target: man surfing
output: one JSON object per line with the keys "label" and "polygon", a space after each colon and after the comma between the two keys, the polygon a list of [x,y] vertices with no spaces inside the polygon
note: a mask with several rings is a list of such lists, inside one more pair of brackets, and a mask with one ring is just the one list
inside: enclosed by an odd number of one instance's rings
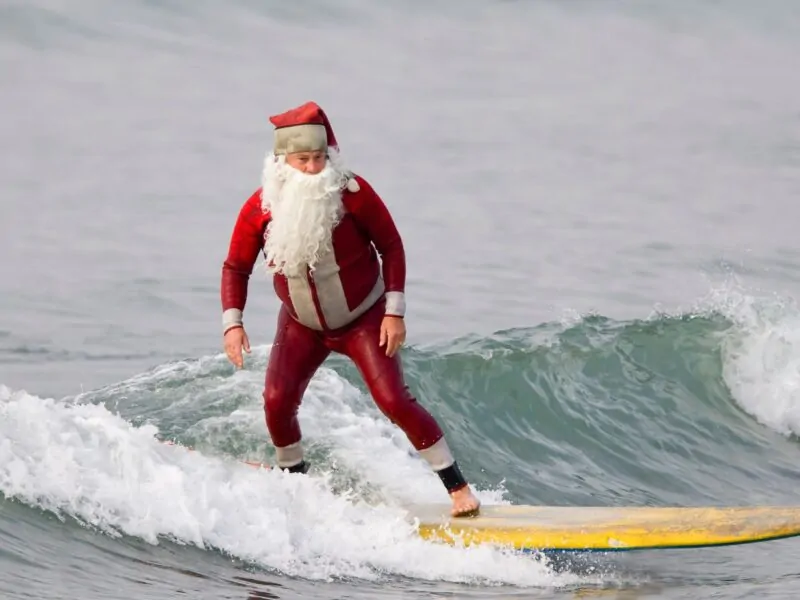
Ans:
{"label": "man surfing", "polygon": [[297,413],[304,393],[313,375],[332,351],[352,359],[377,406],[390,421],[402,429],[415,449],[438,475],[452,500],[452,516],[476,515],[480,505],[454,459],[437,421],[411,394],[404,380],[399,351],[405,340],[405,295],[406,263],[403,243],[386,205],[367,181],[344,168],[335,136],[326,114],[316,103],[310,102],[269,118],[274,128],[273,150],[266,155],[260,188],[243,204],[234,227],[221,277],[224,347],[229,360],[240,369],[243,365],[243,353],[251,350],[243,319],[249,279],[259,252],[263,252],[280,305],[274,341],[267,366],[263,396],[267,428],[276,451],[277,467],[292,472],[307,472],[308,466],[304,456]]}

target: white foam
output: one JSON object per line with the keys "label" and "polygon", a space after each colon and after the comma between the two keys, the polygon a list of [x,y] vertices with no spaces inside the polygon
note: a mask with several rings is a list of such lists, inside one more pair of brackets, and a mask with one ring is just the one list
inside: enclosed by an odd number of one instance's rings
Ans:
{"label": "white foam", "polygon": [[[504,583],[526,586],[554,586],[575,583],[575,576],[553,574],[530,558],[485,547],[464,549],[429,543],[417,537],[400,509],[388,505],[370,506],[357,498],[334,495],[326,479],[294,476],[277,471],[255,470],[236,461],[229,461],[159,443],[155,426],[134,427],[102,406],[44,399],[0,386],[0,490],[4,495],[75,518],[112,535],[126,534],[156,543],[161,536],[201,547],[212,547],[248,561],[292,575],[318,579],[346,577],[377,579],[385,573],[433,580]],[[324,413],[331,427],[328,434],[339,455],[360,469],[379,453],[410,492],[406,497],[417,498],[417,492],[432,500],[437,483],[405,451],[403,443],[385,426],[366,415],[356,414],[338,393],[355,394],[328,372],[321,375],[304,410],[312,415],[320,410],[315,403],[327,403]],[[322,422],[312,417],[309,430],[322,429]]]}
{"label": "white foam", "polygon": [[776,297],[756,297],[735,289],[726,288],[715,295],[713,306],[734,322],[734,328],[727,333],[722,341],[723,376],[732,394],[741,407],[761,423],[783,434],[800,434],[800,311],[793,301]]}

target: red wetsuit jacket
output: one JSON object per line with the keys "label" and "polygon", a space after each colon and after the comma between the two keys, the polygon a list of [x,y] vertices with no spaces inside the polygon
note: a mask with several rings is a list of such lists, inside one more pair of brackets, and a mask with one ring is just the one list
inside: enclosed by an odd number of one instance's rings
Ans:
{"label": "red wetsuit jacket", "polygon": [[[385,296],[386,300],[385,314],[403,317],[405,312],[404,292],[406,273],[405,254],[401,237],[384,202],[368,183],[361,176],[353,176],[350,185],[341,192],[345,212],[332,234],[333,253],[321,259],[314,271],[295,277],[274,273],[273,284],[277,295],[293,318],[305,326],[321,331],[335,330],[346,326]],[[227,256],[222,266],[221,293],[224,331],[241,324],[247,297],[249,279],[256,260],[264,245],[264,234],[271,215],[262,208],[260,187],[242,206],[233,230]]]}

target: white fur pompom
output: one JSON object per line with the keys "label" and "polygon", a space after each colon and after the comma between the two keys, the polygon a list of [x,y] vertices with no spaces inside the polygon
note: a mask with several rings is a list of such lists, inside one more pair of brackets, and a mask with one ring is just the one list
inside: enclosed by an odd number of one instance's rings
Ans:
{"label": "white fur pompom", "polygon": [[360,190],[360,186],[355,178],[350,178],[348,181],[346,186],[348,191],[355,193],[356,192]]}

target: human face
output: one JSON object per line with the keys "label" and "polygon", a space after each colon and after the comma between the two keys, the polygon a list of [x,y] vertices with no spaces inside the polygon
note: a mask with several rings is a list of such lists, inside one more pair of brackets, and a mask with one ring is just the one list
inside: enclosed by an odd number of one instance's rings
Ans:
{"label": "human face", "polygon": [[288,153],[286,156],[286,164],[306,174],[313,175],[320,173],[324,169],[326,162],[326,153],[322,150],[317,151]]}

